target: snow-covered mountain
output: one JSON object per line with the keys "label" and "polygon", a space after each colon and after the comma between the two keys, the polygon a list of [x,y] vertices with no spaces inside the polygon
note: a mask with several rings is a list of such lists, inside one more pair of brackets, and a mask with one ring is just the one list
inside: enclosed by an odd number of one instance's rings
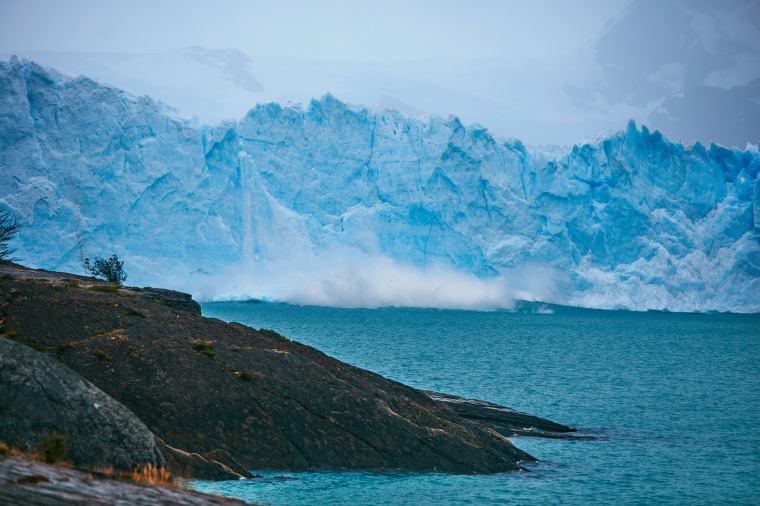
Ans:
{"label": "snow-covered mountain", "polygon": [[0,205],[18,213],[28,225],[21,233],[18,256],[29,266],[81,272],[83,257],[116,253],[125,260],[130,284],[166,285],[204,296],[258,296],[299,302],[357,306],[397,304],[445,307],[508,307],[516,297],[606,308],[760,312],[760,161],[757,144],[743,151],[714,145],[684,146],[630,123],[626,130],[593,143],[564,148],[527,148],[519,140],[494,138],[484,127],[463,125],[456,117],[415,118],[395,111],[376,113],[347,105],[328,95],[304,108],[258,105],[240,120],[206,127],[146,97],[137,98],[84,77],[72,79],[27,61],[0,62]]}

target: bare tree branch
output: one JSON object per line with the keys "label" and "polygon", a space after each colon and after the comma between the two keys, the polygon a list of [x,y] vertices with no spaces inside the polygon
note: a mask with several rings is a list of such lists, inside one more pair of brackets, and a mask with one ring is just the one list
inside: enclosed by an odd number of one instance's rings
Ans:
{"label": "bare tree branch", "polygon": [[18,260],[12,256],[16,249],[9,246],[10,241],[13,239],[23,226],[18,219],[15,214],[9,211],[0,211],[0,261],[11,261]]}

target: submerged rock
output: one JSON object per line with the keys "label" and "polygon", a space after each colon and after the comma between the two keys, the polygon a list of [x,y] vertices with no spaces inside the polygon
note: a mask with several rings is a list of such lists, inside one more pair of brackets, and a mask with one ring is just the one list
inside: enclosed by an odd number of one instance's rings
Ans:
{"label": "submerged rock", "polygon": [[50,357],[11,339],[0,339],[0,441],[23,450],[44,452],[45,440],[50,446],[54,433],[66,438],[58,441],[58,456],[76,465],[91,468],[108,468],[118,471],[128,471],[147,464],[162,466],[164,459],[147,427],[132,412],[76,373]]}
{"label": "submerged rock", "polygon": [[493,429],[506,436],[518,435],[523,436],[557,439],[597,439],[592,436],[583,436],[575,435],[576,429],[539,417],[518,411],[511,408],[481,400],[464,398],[431,391],[423,391],[432,399],[437,402],[446,404],[462,417],[481,427]]}

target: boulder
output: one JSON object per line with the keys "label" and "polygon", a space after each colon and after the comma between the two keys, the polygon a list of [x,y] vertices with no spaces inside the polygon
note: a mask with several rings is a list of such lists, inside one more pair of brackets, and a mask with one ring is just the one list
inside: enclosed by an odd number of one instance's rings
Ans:
{"label": "boulder", "polygon": [[28,452],[42,451],[45,440],[55,433],[66,438],[62,457],[77,466],[92,468],[109,468],[115,471],[127,471],[143,465],[163,466],[164,459],[150,432],[143,422],[128,409],[63,364],[27,346],[9,339],[0,339],[0,441]]}

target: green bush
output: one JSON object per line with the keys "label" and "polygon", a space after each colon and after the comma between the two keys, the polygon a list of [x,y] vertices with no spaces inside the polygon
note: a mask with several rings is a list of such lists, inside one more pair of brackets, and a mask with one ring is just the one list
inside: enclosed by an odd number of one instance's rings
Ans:
{"label": "green bush", "polygon": [[113,254],[110,258],[106,259],[95,257],[91,263],[89,257],[85,258],[83,266],[86,271],[90,272],[93,276],[118,285],[122,285],[127,278],[123,268],[123,262],[119,260],[117,255]]}
{"label": "green bush", "polygon": [[49,464],[53,464],[62,460],[68,447],[67,437],[59,434],[54,431],[40,443],[40,449],[45,459],[45,462]]}
{"label": "green bush", "polygon": [[199,342],[194,344],[193,348],[196,353],[206,355],[211,357],[215,357],[216,353],[210,343],[206,342]]}

